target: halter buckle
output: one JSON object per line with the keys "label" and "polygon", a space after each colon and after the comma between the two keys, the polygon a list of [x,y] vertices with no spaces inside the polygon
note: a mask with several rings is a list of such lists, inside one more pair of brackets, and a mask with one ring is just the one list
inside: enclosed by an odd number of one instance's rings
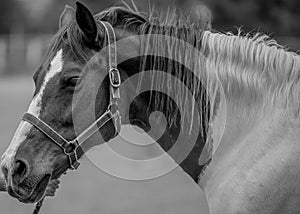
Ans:
{"label": "halter buckle", "polygon": [[111,85],[115,88],[116,88],[120,87],[121,83],[121,79],[119,70],[116,68],[111,68],[109,71],[109,76]]}

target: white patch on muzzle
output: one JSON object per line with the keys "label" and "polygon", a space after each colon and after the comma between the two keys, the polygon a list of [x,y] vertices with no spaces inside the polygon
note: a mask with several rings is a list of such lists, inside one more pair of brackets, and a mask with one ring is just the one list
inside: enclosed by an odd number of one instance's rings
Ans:
{"label": "white patch on muzzle", "polygon": [[[29,107],[28,112],[38,117],[40,116],[42,106],[41,105],[44,91],[49,81],[57,74],[62,71],[63,64],[62,49],[58,51],[53,59],[50,64],[50,68],[48,72],[47,72],[42,85],[39,91],[35,96],[32,101]],[[5,166],[9,169],[11,168],[12,164],[13,161],[17,151],[20,146],[26,139],[26,135],[28,134],[32,127],[32,125],[26,122],[22,121],[21,122],[15,133],[10,145],[9,146],[6,151],[2,156],[2,161],[0,165]]]}

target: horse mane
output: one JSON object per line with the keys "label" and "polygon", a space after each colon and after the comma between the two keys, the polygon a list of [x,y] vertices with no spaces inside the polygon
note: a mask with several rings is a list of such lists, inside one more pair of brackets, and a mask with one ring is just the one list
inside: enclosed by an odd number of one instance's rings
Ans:
{"label": "horse mane", "polygon": [[[165,9],[162,9],[149,2],[148,7],[148,11],[144,12],[137,7],[137,2],[133,0],[130,1],[132,2],[127,4],[125,0],[121,0],[118,6],[111,7],[95,15],[95,18],[99,20],[105,19],[107,21],[116,24],[119,20],[125,28],[136,22],[140,22],[141,19],[151,24],[162,26],[175,26],[179,28],[183,27],[196,29],[209,30],[211,29],[211,22],[212,16],[209,9],[204,5],[198,5],[199,13],[199,20],[195,21],[190,13],[186,13],[181,9],[173,2]],[[128,14],[121,18],[125,20],[118,19],[119,13]]]}
{"label": "horse mane", "polygon": [[[112,25],[120,27],[121,26],[128,30],[133,30],[137,32],[141,29],[143,24],[148,25],[154,24],[158,26],[174,26],[178,28],[182,27],[196,29],[204,29],[209,26],[199,26],[194,23],[190,22],[188,16],[182,17],[183,15],[180,9],[174,7],[170,7],[165,15],[159,17],[155,11],[154,7],[149,6],[150,10],[149,14],[147,14],[138,10],[133,0],[131,6],[124,1],[122,1],[120,6],[111,7],[106,10],[95,15],[94,18],[98,21],[109,21]],[[63,43],[67,43],[70,47],[75,56],[77,56],[79,60],[84,61],[88,59],[82,44],[83,40],[80,30],[77,25],[75,19],[72,22],[66,25],[59,29],[50,42],[50,45],[46,54],[45,54],[47,62],[53,58],[55,53],[58,51]],[[98,24],[99,29],[100,31],[102,26]],[[135,29],[138,25],[138,30]],[[210,20],[208,18],[206,21]]]}
{"label": "horse mane", "polygon": [[[238,106],[245,107],[245,101],[248,105],[263,97],[264,104],[257,109],[252,109],[256,112],[263,112],[264,107],[269,107],[279,102],[287,106],[289,105],[299,104],[300,72],[300,57],[295,53],[287,51],[284,47],[279,45],[276,41],[271,39],[267,36],[262,34],[257,34],[253,36],[243,35],[240,30],[236,36],[231,33],[226,34],[218,33],[205,32],[203,36],[203,48],[209,53],[208,58],[211,68],[217,70],[220,79],[225,89],[228,94],[228,98],[237,98],[240,102]],[[248,95],[247,98],[243,92],[250,93],[250,101]]]}

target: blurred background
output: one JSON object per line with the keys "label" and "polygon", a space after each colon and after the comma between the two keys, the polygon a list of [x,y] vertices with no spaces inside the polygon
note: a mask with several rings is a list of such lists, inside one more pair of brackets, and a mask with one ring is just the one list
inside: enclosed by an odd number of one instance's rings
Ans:
{"label": "blurred background", "polygon": [[[57,30],[59,16],[63,9],[65,4],[69,4],[74,6],[75,0],[1,0],[0,15],[0,74],[17,75],[22,75],[31,74],[34,70],[44,52],[51,37]],[[215,30],[223,32],[231,31],[236,32],[237,27],[241,27],[246,32],[263,32],[279,40],[281,44],[286,46],[295,51],[300,49],[300,0],[151,0],[160,8],[167,7],[170,3],[176,1],[179,6],[190,13],[198,13],[207,14],[212,21],[212,25]],[[81,0],[96,12],[98,12],[116,3],[116,0]],[[146,11],[148,7],[148,0],[137,0],[137,5],[141,10]]]}
{"label": "blurred background", "polygon": [[[42,212],[46,214],[55,213],[85,213],[89,214],[96,213],[112,214],[116,213],[129,214],[149,214],[158,213],[183,214],[205,213],[205,197],[194,182],[183,173],[181,169],[177,169],[160,178],[149,181],[139,182],[132,182],[118,179],[108,175],[94,167],[89,161],[84,159],[79,171],[70,173],[62,179],[62,184],[55,198],[47,200]],[[0,7],[0,148],[1,155],[7,147],[21,117],[29,104],[33,91],[32,74],[40,62],[43,55],[51,38],[58,28],[58,19],[66,4],[75,6],[75,0],[1,0]],[[157,6],[163,10],[173,1],[177,1],[177,5],[189,13],[193,14],[196,19],[204,14],[206,19],[210,21],[214,30],[224,32],[237,32],[237,28],[241,27],[246,32],[263,32],[278,40],[280,44],[284,45],[295,51],[300,50],[300,0],[294,0],[164,0],[152,0]],[[0,213],[19,214],[30,214],[34,206],[21,204],[4,193],[0,193]],[[116,0],[81,0],[96,13],[116,3]],[[148,7],[148,0],[136,0],[139,8],[145,12]]]}

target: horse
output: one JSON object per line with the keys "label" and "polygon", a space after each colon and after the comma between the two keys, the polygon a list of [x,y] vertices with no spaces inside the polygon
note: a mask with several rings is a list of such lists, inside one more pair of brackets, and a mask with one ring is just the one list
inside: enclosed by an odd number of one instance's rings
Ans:
{"label": "horse", "polygon": [[[113,26],[117,41],[126,40],[118,48],[117,57],[119,61],[130,58],[118,66],[122,83],[141,71],[160,70],[181,80],[184,84],[175,84],[170,76],[165,76],[160,72],[143,72],[139,79],[138,83],[134,82],[121,89],[119,104],[123,124],[130,123],[140,127],[151,135],[166,152],[177,142],[179,132],[184,136],[179,148],[189,147],[188,155],[182,159],[177,159],[177,153],[169,153],[189,176],[205,190],[211,213],[299,213],[299,208],[299,172],[297,168],[299,149],[297,138],[299,134],[299,76],[300,61],[298,55],[286,51],[275,42],[263,36],[254,37],[216,33],[185,26],[163,26],[152,23],[136,11],[118,7],[111,8],[94,16],[85,6],[77,2],[77,10],[67,7],[60,18],[60,29],[51,46],[45,61],[39,68],[34,76],[36,91],[28,112],[44,121],[66,139],[71,140],[76,137],[73,121],[82,121],[81,131],[88,127],[87,117],[92,109],[79,107],[79,103],[75,101],[75,114],[72,110],[72,97],[82,83],[80,75],[85,76],[94,71],[96,75],[95,82],[104,79],[96,96],[95,114],[99,117],[106,111],[111,96],[110,81],[106,71],[107,64],[105,55],[101,54],[93,57],[108,41],[102,22],[106,22]],[[56,179],[70,167],[70,162],[64,151],[42,132],[29,123],[22,121],[9,147],[3,156],[1,165],[9,194],[23,202],[30,203],[39,201],[43,196],[51,179]],[[97,144],[109,141],[116,136],[115,124],[109,121],[98,130],[103,139],[87,146],[86,151]],[[150,91],[142,93],[129,104],[126,98],[146,84],[156,89],[162,89],[165,93]],[[149,123],[149,117],[153,111],[160,111],[166,116],[167,126],[163,128],[159,117]],[[220,143],[215,130],[226,113],[226,125]],[[182,63],[163,56],[182,59]],[[157,138],[158,133],[165,128],[165,133]],[[169,36],[180,40],[168,40],[165,36]],[[174,99],[170,98],[165,94],[175,94]],[[88,90],[83,101],[88,102]],[[193,48],[203,53],[204,59]],[[226,102],[225,114],[221,107]],[[222,89],[226,98],[222,99]],[[135,35],[147,35],[141,38]],[[219,79],[222,85],[217,84]],[[194,68],[198,73],[193,72]]]}
{"label": "horse", "polygon": [[[177,100],[182,100],[181,106],[177,106],[174,100],[159,92],[147,91],[136,97],[129,106],[127,98],[135,94],[136,88],[149,82],[149,78],[154,80],[160,76],[154,75],[150,77],[146,75],[137,83],[133,83],[122,89],[119,104],[123,124],[134,124],[147,132],[151,129],[152,136],[164,150],[168,151],[177,140],[181,132],[181,140],[189,142],[190,138],[195,140],[190,146],[187,157],[181,157],[180,151],[174,151],[169,154],[176,159],[185,159],[177,162],[197,183],[199,175],[206,163],[200,165],[198,160],[208,138],[208,124],[205,120],[209,118],[210,110],[206,91],[197,77],[180,63],[160,56],[148,56],[153,44],[148,41],[130,37],[133,35],[142,34],[162,33],[168,35],[177,35],[193,44],[200,38],[200,33],[191,36],[187,34],[190,30],[184,26],[182,30],[172,31],[178,27],[154,25],[142,15],[132,10],[121,7],[114,7],[94,16],[83,4],[77,2],[77,11],[67,5],[60,19],[60,30],[54,37],[44,61],[33,76],[36,88],[32,102],[27,112],[35,119],[53,129],[50,137],[28,121],[28,117],[21,122],[9,147],[2,157],[2,170],[6,184],[8,193],[23,203],[35,203],[42,199],[49,184],[60,177],[70,166],[70,155],[66,156],[66,151],[52,142],[53,137],[61,136],[68,141],[76,137],[76,128],[72,120],[81,121],[81,131],[90,126],[87,115],[94,110],[80,107],[82,103],[72,104],[73,95],[78,92],[75,88],[78,82],[81,82],[79,76],[84,76],[96,71],[105,69],[107,64],[103,57],[92,58],[108,41],[102,22],[106,22],[113,26],[113,30],[116,35],[116,40],[130,39],[122,43],[123,47],[119,45],[117,55],[119,61],[128,56],[133,59],[127,60],[118,66],[122,82],[142,70],[158,69],[173,75],[181,75],[180,79],[185,82],[186,87],[176,85],[166,90],[178,92]],[[97,95],[95,113],[98,119],[106,110],[111,96],[107,72],[103,71],[97,78],[104,79]],[[90,139],[88,144],[83,150],[88,151],[91,147],[110,140],[115,137],[115,129],[113,121],[108,121],[99,131],[102,137],[102,141]],[[187,130],[181,131],[182,127],[181,122],[195,111],[194,105],[201,114],[197,115]],[[157,117],[151,125],[149,118],[155,111],[161,111],[167,117],[167,128],[161,122]],[[189,93],[194,93],[197,100],[202,102],[185,100]],[[84,100],[92,102],[89,98],[92,94],[86,94]],[[131,57],[138,56],[141,50],[145,52],[142,57]],[[161,49],[159,42],[153,47]],[[161,87],[169,85],[164,83],[158,83]],[[188,109],[184,104],[192,103]],[[165,127],[166,129],[161,137],[160,133]],[[73,108],[81,112],[75,114]],[[196,126],[195,130],[191,129],[192,125]],[[60,115],[58,119],[55,115]],[[179,148],[183,147],[179,144]]]}

